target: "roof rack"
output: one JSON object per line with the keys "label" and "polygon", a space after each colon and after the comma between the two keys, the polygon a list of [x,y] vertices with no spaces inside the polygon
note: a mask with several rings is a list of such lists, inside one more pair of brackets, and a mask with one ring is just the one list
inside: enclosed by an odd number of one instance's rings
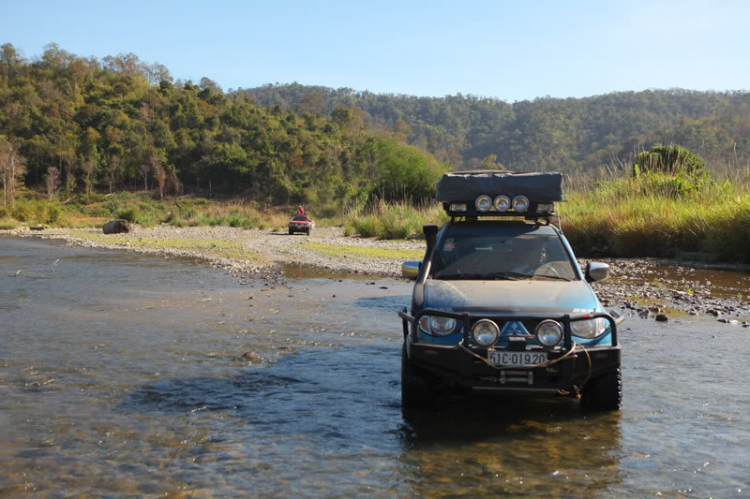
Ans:
{"label": "roof rack", "polygon": [[445,212],[452,217],[522,217],[528,220],[548,219],[554,216],[555,202],[563,201],[562,190],[562,174],[557,172],[544,173],[534,172],[514,172],[491,170],[480,170],[448,173],[443,175],[437,185],[436,192],[437,201],[442,202]]}

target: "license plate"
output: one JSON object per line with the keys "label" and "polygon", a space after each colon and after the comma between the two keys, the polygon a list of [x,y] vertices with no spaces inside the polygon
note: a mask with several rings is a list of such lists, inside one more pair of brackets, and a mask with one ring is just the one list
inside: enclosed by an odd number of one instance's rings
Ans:
{"label": "license plate", "polygon": [[546,352],[518,352],[508,351],[488,350],[488,360],[492,363],[498,365],[516,367],[539,364],[547,361],[548,360]]}

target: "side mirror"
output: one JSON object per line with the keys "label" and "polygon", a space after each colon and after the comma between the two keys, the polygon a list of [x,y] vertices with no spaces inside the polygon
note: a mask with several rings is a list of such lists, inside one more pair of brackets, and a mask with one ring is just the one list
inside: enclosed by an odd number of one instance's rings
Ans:
{"label": "side mirror", "polygon": [[587,282],[593,282],[602,280],[608,278],[610,268],[607,264],[599,262],[589,262],[586,267],[585,272],[585,278]]}
{"label": "side mirror", "polygon": [[402,272],[402,276],[409,279],[416,279],[418,275],[419,271],[421,267],[421,262],[415,261],[407,261],[402,263],[402,267],[401,268]]}

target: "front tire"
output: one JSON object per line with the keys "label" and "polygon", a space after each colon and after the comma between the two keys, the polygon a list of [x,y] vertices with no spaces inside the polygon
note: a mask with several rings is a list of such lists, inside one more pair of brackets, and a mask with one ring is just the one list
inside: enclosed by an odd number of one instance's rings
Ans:
{"label": "front tire", "polygon": [[293,235],[294,233],[294,231],[290,228],[288,232],[289,232],[289,235]]}
{"label": "front tire", "polygon": [[402,407],[409,410],[429,408],[435,401],[435,383],[432,375],[412,363],[408,358],[406,347],[406,342],[403,343],[401,355],[401,385]]}
{"label": "front tire", "polygon": [[609,372],[591,380],[584,385],[581,394],[581,400],[585,408],[592,411],[613,411],[620,410],[622,405],[622,384],[621,367],[618,367],[615,371]]}

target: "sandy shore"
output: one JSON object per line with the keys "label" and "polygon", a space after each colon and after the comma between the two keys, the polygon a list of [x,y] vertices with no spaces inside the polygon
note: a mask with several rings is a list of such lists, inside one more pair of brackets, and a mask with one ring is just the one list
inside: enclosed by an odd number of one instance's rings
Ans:
{"label": "sandy shore", "polygon": [[[246,230],[227,227],[193,227],[181,228],[162,225],[154,228],[135,227],[129,234],[105,235],[98,229],[49,229],[35,232],[25,228],[4,232],[16,236],[63,240],[72,245],[123,250],[177,257],[194,258],[227,271],[239,278],[259,277],[279,282],[283,277],[279,264],[293,264],[308,265],[333,271],[397,278],[401,277],[401,262],[409,260],[420,260],[425,248],[424,241],[390,241],[344,236],[342,228],[316,228],[311,236],[259,230]],[[750,326],[750,305],[741,293],[750,283],[750,277],[733,276],[737,292],[728,292],[725,284],[717,284],[718,279],[694,276],[695,266],[684,262],[646,260],[606,259],[611,268],[611,279],[593,285],[601,301],[606,307],[617,307],[629,314],[652,319],[665,312],[674,317],[675,313],[708,314],[722,321]]]}

